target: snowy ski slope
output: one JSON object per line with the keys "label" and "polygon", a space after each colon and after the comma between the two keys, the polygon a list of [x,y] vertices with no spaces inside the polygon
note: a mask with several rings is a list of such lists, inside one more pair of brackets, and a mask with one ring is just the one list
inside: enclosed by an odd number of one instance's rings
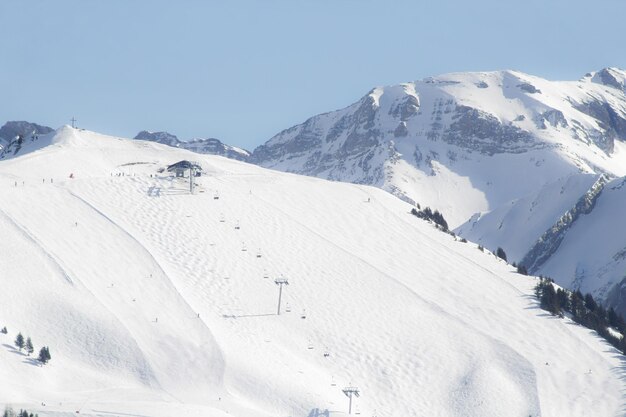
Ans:
{"label": "snowy ski slope", "polygon": [[[352,409],[364,416],[623,416],[624,359],[593,332],[539,310],[532,294],[535,282],[470,243],[463,243],[409,214],[410,206],[380,189],[276,172],[219,157],[196,154],[153,143],[115,138],[65,127],[28,145],[18,157],[0,162],[0,326],[8,326],[9,334],[0,336],[0,403],[50,416],[84,415],[89,416],[310,416],[347,414],[348,401],[340,389],[351,384],[362,390]],[[183,158],[198,161],[205,170],[194,195],[189,195],[185,182],[157,171]],[[42,344],[49,345],[53,360],[42,368],[11,346],[18,331],[32,337],[37,351]],[[283,315],[276,315],[278,288],[272,281],[280,276],[290,279],[283,292]]]}

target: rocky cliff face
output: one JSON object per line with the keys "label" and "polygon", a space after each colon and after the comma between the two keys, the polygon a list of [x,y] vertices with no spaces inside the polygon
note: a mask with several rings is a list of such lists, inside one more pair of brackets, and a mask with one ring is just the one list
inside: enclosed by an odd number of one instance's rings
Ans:
{"label": "rocky cliff face", "polygon": [[186,149],[197,153],[218,155],[237,160],[246,161],[251,153],[243,149],[227,145],[214,138],[201,138],[188,141],[183,141],[179,139],[174,135],[167,132],[159,132],[141,131],[136,135],[134,139],[151,141],[175,147]]}
{"label": "rocky cliff face", "polygon": [[559,248],[565,237],[568,231],[581,216],[591,213],[608,180],[605,175],[601,175],[585,194],[581,196],[574,206],[561,216],[550,229],[546,230],[529,250],[519,264],[526,266],[530,273],[538,273],[542,265],[548,261]]}
{"label": "rocky cliff face", "polygon": [[357,102],[346,108],[312,117],[303,123],[281,132],[253,151],[250,161],[265,167],[335,180],[375,185],[388,190],[408,201],[415,201],[438,208],[454,226],[468,219],[475,212],[490,210],[521,195],[535,191],[556,178],[580,172],[626,175],[626,161],[617,148],[626,148],[626,94],[624,89],[626,72],[609,68],[571,82],[554,82],[513,71],[450,74],[395,86],[375,88]]}

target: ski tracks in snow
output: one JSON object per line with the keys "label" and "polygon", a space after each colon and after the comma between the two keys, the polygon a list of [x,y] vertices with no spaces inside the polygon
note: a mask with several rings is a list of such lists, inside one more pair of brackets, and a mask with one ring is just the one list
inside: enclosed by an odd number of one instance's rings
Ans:
{"label": "ski tracks in snow", "polygon": [[4,210],[0,209],[0,215],[11,225],[17,230],[18,230],[23,237],[32,243],[34,247],[48,259],[50,263],[69,284],[74,285],[74,281],[71,277],[71,275],[60,259],[54,255],[44,246],[42,242],[37,239],[27,228],[19,223],[12,217],[7,214]]}

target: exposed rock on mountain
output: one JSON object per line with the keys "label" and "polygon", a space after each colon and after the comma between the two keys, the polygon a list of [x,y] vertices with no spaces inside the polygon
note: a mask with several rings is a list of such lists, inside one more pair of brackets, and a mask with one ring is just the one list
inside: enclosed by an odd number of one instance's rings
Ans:
{"label": "exposed rock on mountain", "polygon": [[394,86],[375,88],[357,102],[343,109],[315,116],[301,124],[282,131],[252,153],[250,161],[265,167],[324,178],[379,186],[408,201],[414,201],[439,209],[454,227],[465,221],[474,213],[488,211],[523,195],[537,191],[551,181],[577,173],[606,174],[614,176],[626,175],[626,72],[612,67],[587,75],[579,81],[555,82],[514,71],[449,74]]}

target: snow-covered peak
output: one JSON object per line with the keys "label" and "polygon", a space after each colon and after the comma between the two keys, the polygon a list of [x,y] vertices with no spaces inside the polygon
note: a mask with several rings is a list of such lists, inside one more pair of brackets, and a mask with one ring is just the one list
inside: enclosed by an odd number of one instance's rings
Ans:
{"label": "snow-covered peak", "polygon": [[591,73],[590,81],[607,86],[613,87],[619,90],[626,92],[626,70],[622,70],[618,68],[612,67],[608,67],[592,74]]}
{"label": "snow-covered peak", "polygon": [[[266,167],[336,180],[376,185],[406,200],[433,207],[442,212],[450,224],[458,226],[475,213],[488,211],[516,198],[536,191],[548,183],[579,172],[620,176],[626,175],[626,92],[593,82],[585,81],[549,81],[517,70],[487,72],[451,73],[399,85],[374,88],[358,101],[343,109],[319,115],[279,133],[254,151],[250,161]],[[607,73],[619,81],[623,71],[608,68]]]}

